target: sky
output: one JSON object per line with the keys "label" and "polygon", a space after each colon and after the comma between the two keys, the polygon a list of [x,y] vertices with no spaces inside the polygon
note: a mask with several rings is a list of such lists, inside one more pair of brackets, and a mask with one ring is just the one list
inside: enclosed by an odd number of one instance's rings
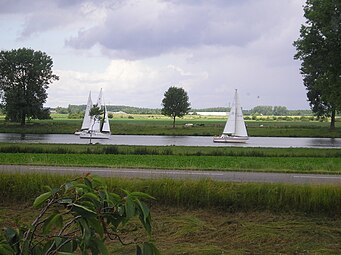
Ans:
{"label": "sky", "polygon": [[70,104],[86,104],[90,90],[95,101],[100,89],[103,89],[104,99],[107,105],[122,105],[153,108],[160,108],[164,93],[170,86],[182,87],[187,91],[192,108],[223,107],[228,106],[233,99],[234,90],[238,89],[241,104],[244,109],[250,109],[258,105],[285,106],[289,109],[310,109],[300,71],[300,62],[293,58],[296,51],[292,44],[299,36],[300,27],[305,21],[303,17],[304,0],[101,0],[0,0],[0,50],[8,50],[25,47],[46,52],[54,61],[53,71],[60,77],[59,81],[53,82],[48,89],[48,97],[45,107],[66,107]]}

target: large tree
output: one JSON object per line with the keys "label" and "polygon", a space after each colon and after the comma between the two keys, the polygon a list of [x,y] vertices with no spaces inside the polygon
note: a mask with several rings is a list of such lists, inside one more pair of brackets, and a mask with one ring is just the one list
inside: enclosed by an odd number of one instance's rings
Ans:
{"label": "large tree", "polygon": [[307,90],[307,97],[310,102],[311,107],[314,113],[318,116],[331,116],[331,129],[335,128],[335,115],[337,111],[341,111],[341,0],[307,0],[304,10],[306,21],[301,27],[300,34],[300,38],[294,42],[297,52],[294,58],[302,61],[301,68],[301,72],[303,76],[303,80]]}
{"label": "large tree", "polygon": [[1,103],[8,120],[21,123],[21,125],[25,125],[26,118],[37,118],[43,110],[43,103],[45,103],[47,98],[47,89],[53,80],[57,80],[60,78],[52,72],[53,61],[50,56],[43,52],[25,48],[21,48],[8,51],[0,51],[0,91]]}
{"label": "large tree", "polygon": [[162,114],[173,118],[173,128],[175,128],[175,118],[177,117],[181,117],[188,113],[190,109],[189,97],[188,96],[186,91],[182,88],[180,88],[172,86],[164,93],[164,98],[162,101],[162,105],[163,107],[161,111]]}

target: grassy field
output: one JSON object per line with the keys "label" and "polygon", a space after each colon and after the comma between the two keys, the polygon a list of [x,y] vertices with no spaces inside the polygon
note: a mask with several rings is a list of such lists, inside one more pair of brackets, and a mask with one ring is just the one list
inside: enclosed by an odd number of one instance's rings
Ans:
{"label": "grassy field", "polygon": [[[199,116],[187,116],[177,120],[177,124],[175,129],[172,128],[172,120],[164,116],[156,115],[120,115],[110,120],[112,134],[159,135],[178,135],[211,136],[221,134],[226,121],[225,117]],[[248,132],[250,136],[276,136],[299,137],[341,137],[341,127],[337,126],[336,130],[330,131],[328,122],[308,121],[304,121],[292,119],[290,121],[282,120],[272,120],[265,117],[256,121],[250,120],[246,121]],[[0,133],[5,133],[9,132],[16,133],[30,133],[34,134],[53,133],[59,133],[70,134],[81,127],[82,119],[68,119],[64,116],[58,115],[51,120],[31,120],[25,127],[21,127],[19,124],[6,122],[0,118]],[[184,127],[187,122],[195,125],[191,127]]]}
{"label": "grassy field", "polygon": [[[202,255],[229,254],[340,254],[341,250],[341,190],[341,186],[307,185],[248,184],[214,182],[209,180],[194,181],[156,180],[131,180],[114,178],[106,180],[110,190],[121,193],[122,188],[132,191],[144,191],[155,197],[156,201],[150,204],[153,221],[153,236],[157,245],[163,254],[169,255],[184,254]],[[70,177],[39,174],[1,174],[0,179],[0,227],[9,226],[15,226],[19,223],[29,223],[39,213],[30,206],[34,197],[44,191],[44,185],[58,186]],[[134,245],[122,247],[116,243],[108,243],[111,254],[133,254]],[[134,236],[138,236],[142,229],[133,223],[126,227],[133,230]],[[128,240],[132,240],[132,236],[127,236]]]}
{"label": "grassy field", "polygon": [[174,169],[207,170],[216,170],[229,171],[233,170],[246,171],[279,172],[324,173],[330,173],[337,174],[341,173],[341,149],[279,148],[231,148],[225,147],[213,148],[209,147],[153,146],[124,146],[102,145],[78,145],[44,144],[0,144],[0,164],[73,166],[125,168]]}
{"label": "grassy field", "polygon": [[[152,206],[153,234],[156,245],[164,255],[202,255],[243,254],[340,254],[341,250],[341,218],[318,216],[310,216],[294,213],[248,212],[227,212],[208,209],[188,209],[166,206]],[[29,207],[15,204],[11,204],[0,208],[0,227],[15,226],[18,222],[30,223],[37,213]],[[109,253],[119,255],[134,254],[135,245],[122,246],[116,242],[108,242]],[[134,236],[142,236],[142,231],[136,224],[131,224],[127,227],[134,229],[132,236],[127,236],[125,240],[132,240]]]}

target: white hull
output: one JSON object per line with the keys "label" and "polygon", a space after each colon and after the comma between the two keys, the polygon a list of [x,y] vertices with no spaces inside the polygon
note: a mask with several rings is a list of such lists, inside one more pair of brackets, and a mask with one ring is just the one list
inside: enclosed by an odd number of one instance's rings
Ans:
{"label": "white hull", "polygon": [[79,138],[90,139],[109,139],[111,135],[110,133],[93,132],[89,133],[91,132],[82,132],[79,136],[81,137]]}
{"label": "white hull", "polygon": [[215,137],[213,138],[213,142],[220,143],[246,143],[248,139],[248,137],[232,136],[227,136],[221,135],[223,136]]}

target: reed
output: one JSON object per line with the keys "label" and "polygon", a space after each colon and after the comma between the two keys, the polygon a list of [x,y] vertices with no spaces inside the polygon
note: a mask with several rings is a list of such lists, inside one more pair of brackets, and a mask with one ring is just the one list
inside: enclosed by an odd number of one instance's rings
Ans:
{"label": "reed", "polygon": [[[176,206],[192,208],[208,208],[233,211],[261,211],[302,212],[304,213],[334,215],[341,213],[341,186],[313,185],[264,184],[246,183],[225,183],[209,180],[210,179],[196,181],[188,180],[175,180],[165,179],[149,180],[114,178],[106,178],[106,183],[111,190],[120,193],[124,189],[132,191],[143,191],[155,197],[156,199],[155,203],[168,206]],[[72,178],[71,176],[65,176],[46,174],[8,174],[4,173],[0,175],[0,202],[3,204],[16,202],[17,203],[28,202],[32,201],[37,195],[44,191],[44,186],[49,185],[53,187],[58,186],[66,180]]]}
{"label": "reed", "polygon": [[241,156],[264,157],[324,157],[326,158],[341,157],[341,149],[307,148],[253,148],[231,147],[210,147],[188,146],[139,146],[117,145],[104,145],[94,144],[90,145],[62,144],[24,144],[0,143],[0,153],[37,153],[60,154],[107,154],[140,155],[172,155],[189,156],[193,155],[198,156]]}

